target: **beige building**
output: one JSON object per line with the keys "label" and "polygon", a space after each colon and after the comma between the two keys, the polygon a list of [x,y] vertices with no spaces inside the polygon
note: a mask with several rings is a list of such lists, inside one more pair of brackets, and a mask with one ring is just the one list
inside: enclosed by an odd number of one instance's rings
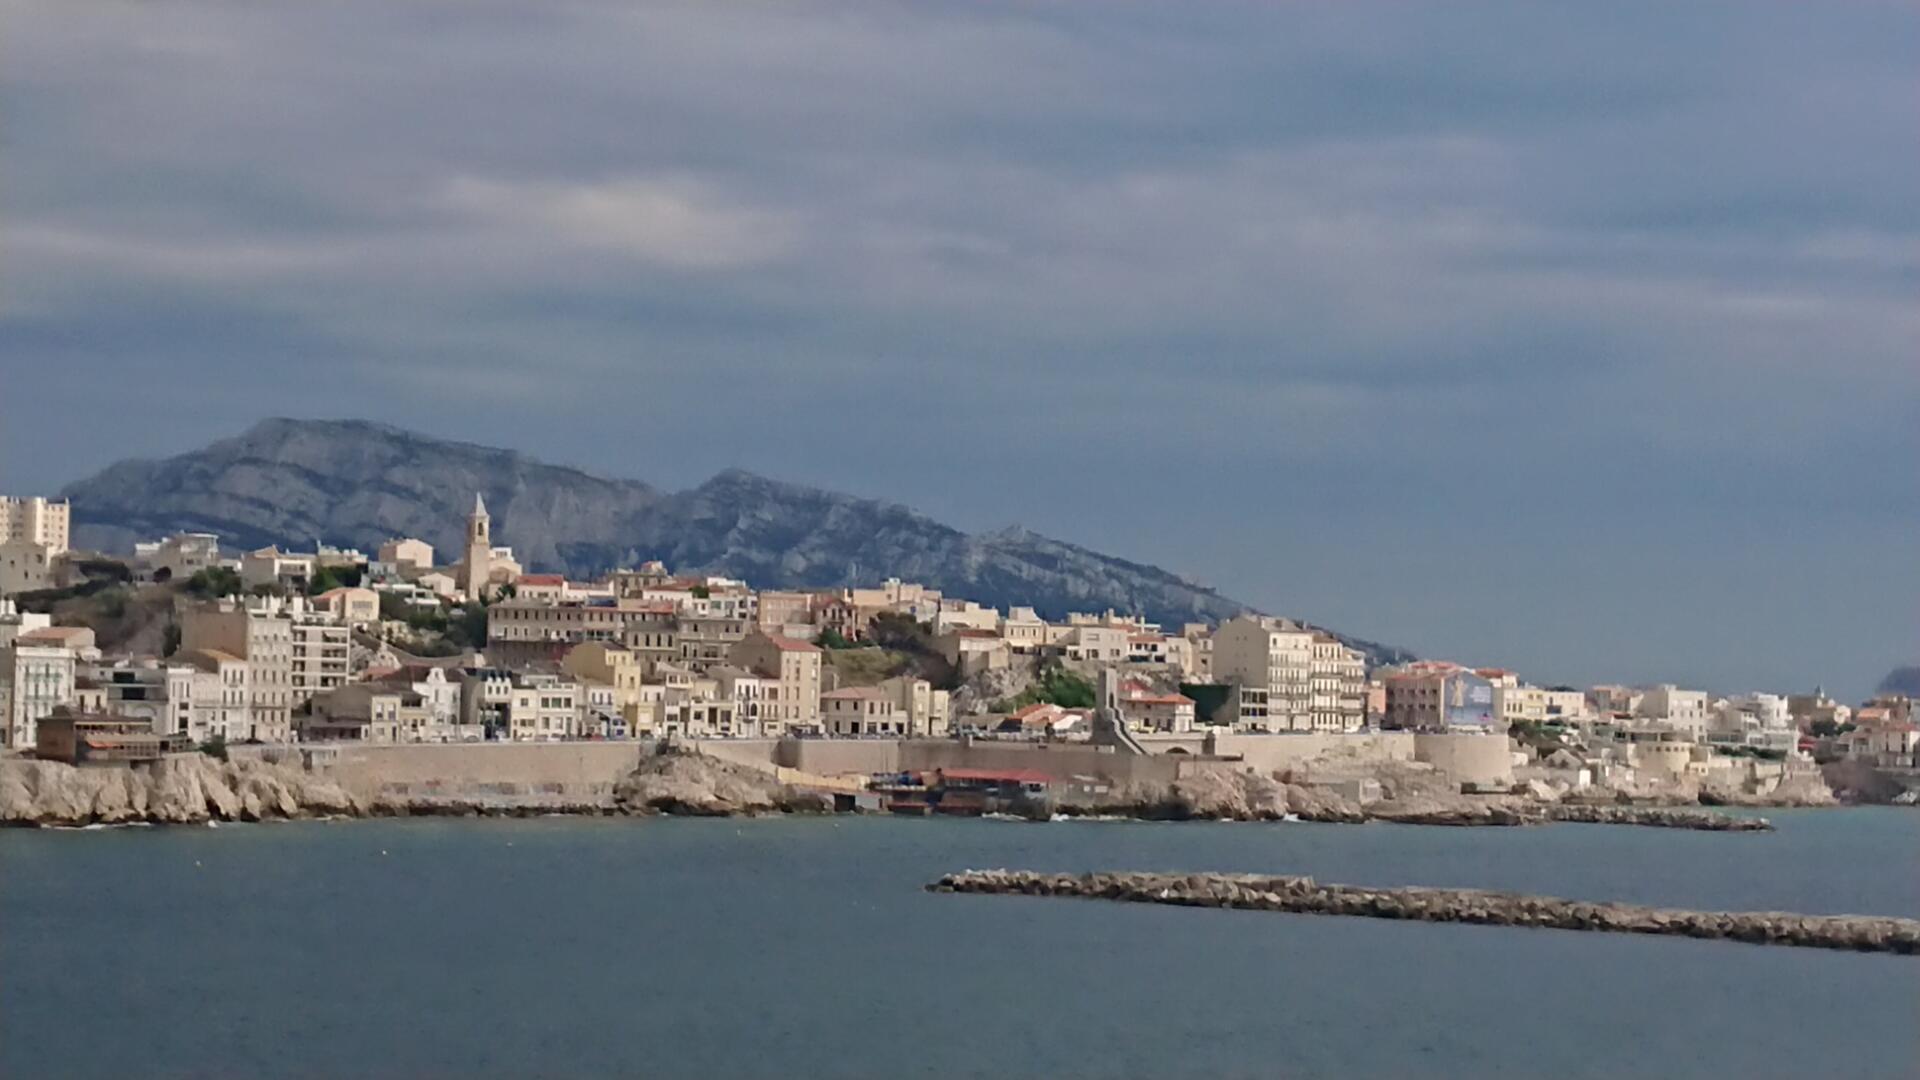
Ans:
{"label": "beige building", "polygon": [[906,674],[885,680],[878,684],[878,689],[889,696],[906,714],[908,723],[908,735],[914,737],[944,738],[950,730],[950,695],[948,691],[936,689],[926,680]]}
{"label": "beige building", "polygon": [[249,589],[267,586],[277,587],[293,593],[303,593],[316,570],[316,556],[281,552],[276,546],[269,546],[245,553],[241,556],[239,573],[243,584]]}
{"label": "beige building", "polygon": [[1492,689],[1495,713],[1509,726],[1517,723],[1534,724],[1544,723],[1548,715],[1548,696],[1546,691],[1539,687],[1513,683],[1495,683]]}
{"label": "beige building", "polygon": [[252,713],[253,696],[251,670],[246,660],[223,650],[208,648],[184,650],[175,657],[179,662],[193,668],[195,672],[191,686],[189,734],[197,743],[216,737],[236,742],[251,737],[253,732]]}
{"label": "beige building", "polygon": [[1004,669],[1011,665],[1012,653],[1008,643],[994,630],[956,629],[936,637],[934,644],[939,653],[963,675],[970,676],[981,672]]}
{"label": "beige building", "polygon": [[1314,632],[1288,620],[1262,616],[1241,615],[1223,624],[1213,635],[1212,665],[1216,679],[1237,685],[1240,690],[1239,714],[1235,726],[1241,730],[1275,732],[1313,730],[1312,688]]}
{"label": "beige building", "polygon": [[1703,740],[1707,729],[1709,700],[1707,692],[1681,689],[1672,684],[1663,684],[1644,691],[1634,712],[1637,717],[1656,722],[1662,722],[1698,741]]}
{"label": "beige building", "polygon": [[314,694],[340,686],[346,681],[350,646],[347,628],[310,609],[302,597],[286,599],[267,597],[242,602],[229,599],[188,607],[182,613],[182,647],[191,650],[213,650],[245,660],[250,672],[251,710],[246,738],[270,742],[286,742],[292,735],[292,712]]}
{"label": "beige building", "polygon": [[757,631],[732,646],[728,659],[731,664],[777,682],[763,712],[763,726],[768,737],[789,734],[817,733],[821,728],[820,710],[822,654],[819,648],[809,643]]}
{"label": "beige building", "polygon": [[1068,633],[1059,644],[1063,654],[1070,660],[1104,663],[1124,663],[1129,660],[1132,649],[1132,639],[1137,632],[1125,626],[1092,625],[1071,626]]}
{"label": "beige building", "polygon": [[786,627],[811,625],[815,593],[800,591],[766,590],[759,593],[755,610],[755,624],[759,629],[780,634]]}
{"label": "beige building", "polygon": [[0,496],[0,544],[16,542],[43,546],[50,556],[57,556],[69,550],[71,508],[68,500],[53,501],[40,496],[26,497]]}
{"label": "beige building", "polygon": [[900,738],[909,735],[910,722],[906,712],[888,694],[876,687],[850,687],[821,694],[822,719],[828,735],[843,737],[885,736]]}
{"label": "beige building", "polygon": [[1569,689],[1550,689],[1542,691],[1546,718],[1550,721],[1570,722],[1592,716],[1592,711],[1585,692]]}
{"label": "beige building", "polygon": [[379,683],[357,683],[335,689],[316,697],[295,721],[302,742],[337,741],[355,741],[384,744],[425,741],[425,733],[430,721],[429,712],[420,696],[405,688]]}
{"label": "beige building", "polygon": [[0,540],[0,596],[8,596],[51,588],[56,585],[54,571],[57,556],[48,545],[24,540]]}
{"label": "beige building", "polygon": [[576,680],[553,675],[516,675],[505,709],[506,729],[510,740],[522,742],[562,741],[574,737],[578,732],[583,702],[582,688]]}
{"label": "beige building", "polygon": [[178,580],[183,581],[220,563],[218,535],[210,533],[191,533],[181,532],[157,541],[135,543],[135,566],[141,580],[163,583]]}
{"label": "beige building", "polygon": [[373,626],[380,621],[379,596],[374,590],[357,586],[331,589],[313,598],[311,602],[314,609],[336,620],[347,627],[362,628]]}
{"label": "beige building", "polygon": [[1120,703],[1123,714],[1130,725],[1140,730],[1177,734],[1187,734],[1193,731],[1195,724],[1195,702],[1184,695],[1172,692],[1158,692],[1141,683],[1130,681],[1122,688]]}
{"label": "beige building", "polygon": [[1317,631],[1312,637],[1309,679],[1309,729],[1318,732],[1349,733],[1361,730],[1366,722],[1366,669],[1364,655],[1329,634]]}
{"label": "beige building", "polygon": [[611,642],[595,641],[576,646],[567,653],[562,663],[562,671],[582,681],[605,685],[612,691],[611,704],[615,713],[623,713],[629,705],[639,700],[645,672],[641,660],[632,651]]}
{"label": "beige building", "polygon": [[999,625],[1000,635],[1016,655],[1031,655],[1039,653],[1046,647],[1048,624],[1030,607],[1011,607]]}
{"label": "beige building", "polygon": [[378,561],[394,567],[403,577],[411,577],[433,568],[434,550],[426,541],[409,537],[390,540],[380,546],[377,553]]}

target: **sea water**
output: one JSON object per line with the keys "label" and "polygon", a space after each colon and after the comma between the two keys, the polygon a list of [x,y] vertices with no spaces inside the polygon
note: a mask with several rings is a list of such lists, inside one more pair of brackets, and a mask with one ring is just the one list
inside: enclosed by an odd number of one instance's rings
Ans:
{"label": "sea water", "polygon": [[746,820],[382,820],[197,828],[0,832],[0,1077],[1150,1077],[1669,1077],[1914,1076],[1920,1069],[1920,959],[1690,940],[923,892],[939,873],[971,867],[1302,872],[1330,882],[1472,886],[1694,907],[1920,915],[1920,812],[1869,809],[1774,813],[1778,832],[1740,835],[1573,824],[1512,829],[1288,824],[1019,823],[843,817]]}

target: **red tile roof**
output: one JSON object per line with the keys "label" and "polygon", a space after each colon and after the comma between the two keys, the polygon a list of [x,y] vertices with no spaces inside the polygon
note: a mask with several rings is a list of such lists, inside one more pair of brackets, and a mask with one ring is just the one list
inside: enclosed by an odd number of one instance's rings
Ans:
{"label": "red tile roof", "polygon": [[820,648],[814,644],[777,634],[767,634],[767,638],[775,647],[784,651],[807,652],[821,652]]}
{"label": "red tile roof", "polygon": [[565,576],[560,574],[522,574],[517,580],[517,584],[525,584],[539,586],[565,586]]}

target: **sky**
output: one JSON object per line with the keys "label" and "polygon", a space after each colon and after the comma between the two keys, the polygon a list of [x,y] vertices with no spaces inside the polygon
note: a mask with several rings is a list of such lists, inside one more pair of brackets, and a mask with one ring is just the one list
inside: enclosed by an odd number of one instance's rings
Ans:
{"label": "sky", "polygon": [[0,492],[49,492],[120,458],[181,453],[270,416],[365,417],[678,488],[728,467],[903,502],[969,530],[1017,524],[1180,572],[1263,608],[1548,683],[1677,681],[1723,691],[1828,689],[1856,699],[1920,646],[1920,9],[1905,3],[772,4],[543,2],[137,3],[0,0]]}

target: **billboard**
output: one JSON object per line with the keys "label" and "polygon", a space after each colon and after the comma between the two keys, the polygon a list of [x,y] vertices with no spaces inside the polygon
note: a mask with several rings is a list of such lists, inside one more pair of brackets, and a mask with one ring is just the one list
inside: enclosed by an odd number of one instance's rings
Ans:
{"label": "billboard", "polygon": [[1493,684],[1488,680],[1469,670],[1447,675],[1442,693],[1442,716],[1447,729],[1464,728],[1490,729],[1496,726],[1497,715],[1494,704]]}

